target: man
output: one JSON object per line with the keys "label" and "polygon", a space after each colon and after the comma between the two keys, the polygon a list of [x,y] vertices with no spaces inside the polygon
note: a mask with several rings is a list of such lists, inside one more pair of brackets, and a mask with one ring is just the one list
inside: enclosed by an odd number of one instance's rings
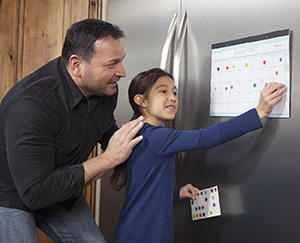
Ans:
{"label": "man", "polygon": [[[134,146],[141,141],[142,137],[134,138],[142,126],[142,117],[122,126],[118,131],[113,114],[117,101],[117,82],[126,75],[122,62],[125,56],[124,49],[120,38],[124,37],[123,33],[118,27],[106,22],[95,19],[86,19],[72,25],[67,32],[61,57],[56,58],[22,80],[13,87],[2,100],[0,108],[0,236],[1,242],[39,242],[36,230],[36,226],[43,231],[56,242],[105,242],[103,237],[92,216],[82,192],[85,187],[128,158]],[[105,151],[97,157],[87,160],[88,156],[98,141]]]}

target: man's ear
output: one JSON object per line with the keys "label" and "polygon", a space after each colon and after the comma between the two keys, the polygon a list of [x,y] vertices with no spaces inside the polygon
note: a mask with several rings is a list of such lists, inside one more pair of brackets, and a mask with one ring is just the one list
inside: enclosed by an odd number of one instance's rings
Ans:
{"label": "man's ear", "polygon": [[138,105],[143,108],[146,108],[147,106],[146,101],[144,99],[143,95],[139,94],[138,94],[134,96],[134,102]]}
{"label": "man's ear", "polygon": [[74,73],[77,77],[81,78],[82,74],[82,66],[83,60],[77,55],[74,54],[70,56],[69,61],[69,66],[73,74]]}

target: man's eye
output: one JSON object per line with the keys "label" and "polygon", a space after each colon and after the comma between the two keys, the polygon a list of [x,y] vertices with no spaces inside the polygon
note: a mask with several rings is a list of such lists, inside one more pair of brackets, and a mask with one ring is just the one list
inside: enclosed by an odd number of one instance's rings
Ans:
{"label": "man's eye", "polygon": [[115,65],[115,63],[111,63],[107,65],[109,68],[113,68]]}

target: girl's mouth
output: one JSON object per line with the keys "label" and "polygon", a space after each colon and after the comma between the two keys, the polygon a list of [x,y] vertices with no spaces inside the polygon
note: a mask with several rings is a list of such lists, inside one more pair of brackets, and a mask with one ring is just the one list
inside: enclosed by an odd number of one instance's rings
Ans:
{"label": "girl's mouth", "polygon": [[174,110],[176,109],[174,105],[168,105],[167,108]]}

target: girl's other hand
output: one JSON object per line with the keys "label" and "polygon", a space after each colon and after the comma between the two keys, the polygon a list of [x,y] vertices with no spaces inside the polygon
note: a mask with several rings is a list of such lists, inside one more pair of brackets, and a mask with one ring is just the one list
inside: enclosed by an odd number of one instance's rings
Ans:
{"label": "girl's other hand", "polygon": [[194,200],[198,199],[197,198],[196,192],[200,190],[199,189],[195,187],[190,184],[188,184],[184,186],[180,189],[179,196],[181,201],[182,200],[189,198]]}

